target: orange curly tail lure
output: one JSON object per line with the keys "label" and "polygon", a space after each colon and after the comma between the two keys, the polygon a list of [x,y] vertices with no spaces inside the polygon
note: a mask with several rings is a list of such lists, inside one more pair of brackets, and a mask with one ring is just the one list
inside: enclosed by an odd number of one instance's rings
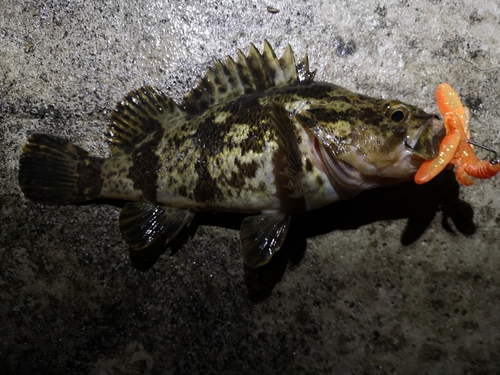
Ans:
{"label": "orange curly tail lure", "polygon": [[470,116],[470,112],[469,108],[463,106],[456,92],[447,83],[443,83],[439,85],[435,95],[438,108],[444,119],[444,125],[446,134],[441,142],[438,156],[434,159],[424,161],[415,176],[415,183],[420,184],[428,182],[438,174],[449,164],[455,165],[455,173],[457,181],[461,184],[467,186],[474,184],[472,177],[482,179],[490,178],[496,175],[500,170],[500,161],[496,157],[496,153],[492,160],[481,160],[476,156],[470,140],[470,132],[469,128]]}

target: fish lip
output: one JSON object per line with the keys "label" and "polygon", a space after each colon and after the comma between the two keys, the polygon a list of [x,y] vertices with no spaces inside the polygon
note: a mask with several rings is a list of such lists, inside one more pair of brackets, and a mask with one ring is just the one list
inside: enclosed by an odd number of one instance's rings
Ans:
{"label": "fish lip", "polygon": [[434,155],[433,158],[437,156],[439,152],[439,148],[442,141],[446,134],[446,132],[444,126],[444,122],[434,115],[430,120],[428,125],[432,130],[434,134],[432,138]]}
{"label": "fish lip", "polygon": [[436,115],[429,115],[428,119],[422,127],[423,129],[412,145],[405,140],[405,146],[412,151],[411,156],[411,160],[418,161],[431,160],[438,156],[440,144],[446,134],[443,121],[439,119]]}
{"label": "fish lip", "polygon": [[444,122],[438,118],[432,118],[431,120],[432,124],[431,125],[434,131],[435,135],[435,137],[439,135],[440,137],[440,141],[443,139],[446,134],[444,126]]}
{"label": "fish lip", "polygon": [[439,118],[439,116],[435,115],[431,115],[431,117],[428,122],[432,127],[434,129],[435,133],[439,133],[440,131],[444,130],[444,121]]}

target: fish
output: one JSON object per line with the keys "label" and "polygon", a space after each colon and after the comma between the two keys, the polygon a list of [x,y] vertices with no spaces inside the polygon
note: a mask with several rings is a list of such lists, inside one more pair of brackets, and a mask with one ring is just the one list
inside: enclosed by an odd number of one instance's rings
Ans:
{"label": "fish", "polygon": [[247,266],[256,267],[266,264],[283,245],[293,214],[313,210],[341,199],[348,199],[365,190],[411,180],[423,161],[435,158],[443,135],[443,124],[437,116],[396,100],[378,99],[354,93],[337,85],[314,80],[316,72],[310,70],[308,55],[298,63],[289,44],[280,58],[265,40],[262,54],[252,43],[247,56],[239,49],[236,60],[228,56],[224,63],[218,59],[180,103],[176,103],[156,87],[144,86],[127,94],[111,113],[107,137],[111,153],[109,158],[97,157],[63,138],[39,133],[30,135],[20,157],[19,184],[24,196],[31,201],[47,204],[73,204],[107,198],[127,201],[120,212],[119,223],[122,236],[131,249],[140,250],[162,241],[168,244],[192,219],[197,212],[210,211],[238,212],[248,214],[241,222],[240,239],[243,256]]}

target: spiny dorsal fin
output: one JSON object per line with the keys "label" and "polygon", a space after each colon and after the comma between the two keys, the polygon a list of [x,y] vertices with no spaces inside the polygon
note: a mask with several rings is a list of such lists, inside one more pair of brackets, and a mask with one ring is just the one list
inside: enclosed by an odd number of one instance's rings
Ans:
{"label": "spiny dorsal fin", "polygon": [[293,82],[297,80],[297,69],[295,63],[295,58],[291,46],[288,44],[282,56],[279,60],[279,63],[283,72],[285,79],[285,83],[289,83]]}
{"label": "spiny dorsal fin", "polygon": [[172,120],[181,116],[195,114],[203,111],[213,105],[230,101],[246,94],[288,84],[313,81],[314,73],[310,73],[307,54],[297,66],[291,46],[287,45],[284,54],[278,59],[268,42],[264,40],[264,49],[262,55],[252,43],[247,57],[238,49],[236,62],[228,56],[225,64],[217,60],[213,68],[208,69],[204,77],[200,79],[197,87],[191,90],[179,106],[158,89],[150,86],[146,86],[131,92],[119,103],[111,115],[108,140],[113,153],[123,151],[129,153],[150,134],[162,127],[167,127]]}
{"label": "spiny dorsal fin", "polygon": [[264,40],[264,49],[262,55],[254,45],[250,44],[249,53],[246,57],[242,51],[238,49],[236,62],[229,56],[225,65],[218,60],[213,68],[208,69],[204,77],[200,79],[197,87],[191,90],[180,106],[190,114],[200,112],[215,104],[226,102],[234,99],[244,94],[265,90],[272,87],[301,82],[311,82],[314,76],[309,70],[307,54],[300,64],[296,65],[295,57],[289,44],[282,57],[278,59],[268,42]]}
{"label": "spiny dorsal fin", "polygon": [[155,87],[149,86],[145,86],[129,93],[122,101],[117,104],[116,108],[111,114],[111,124],[108,128],[108,140],[112,152],[122,151],[129,152],[139,143],[143,141],[148,135],[154,132],[163,125],[167,125],[171,120],[182,115],[183,112],[174,101],[166,97],[164,93]]}
{"label": "spiny dorsal fin", "polygon": [[[275,53],[270,45],[267,41],[264,41],[264,45],[263,58],[267,68],[269,76],[276,86],[282,85],[287,83],[287,79],[285,77],[285,73],[282,68],[281,62],[277,58]],[[296,77],[290,77],[291,83]],[[290,63],[294,64],[294,60]],[[292,55],[293,58],[293,52]]]}
{"label": "spiny dorsal fin", "polygon": [[311,82],[314,78],[316,71],[312,71],[312,73],[309,69],[309,61],[307,53],[303,58],[301,62],[297,65],[297,69],[298,77],[300,82]]}

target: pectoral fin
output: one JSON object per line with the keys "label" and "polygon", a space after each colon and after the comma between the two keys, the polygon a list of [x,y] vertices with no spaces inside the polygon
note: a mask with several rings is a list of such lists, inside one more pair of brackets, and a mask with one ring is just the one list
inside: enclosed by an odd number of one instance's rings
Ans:
{"label": "pectoral fin", "polygon": [[144,203],[134,202],[126,203],[120,214],[119,224],[122,235],[127,244],[134,249],[139,250],[147,247],[164,235],[166,235],[166,244],[170,241],[179,233],[182,228],[190,223],[194,215],[191,211],[183,209],[159,206]]}
{"label": "pectoral fin", "polygon": [[244,219],[242,223],[240,235],[245,262],[250,266],[254,267],[258,267],[266,264],[281,247],[284,241],[290,225],[290,220],[291,216],[280,212],[276,213],[267,213],[255,216],[250,216]]}

